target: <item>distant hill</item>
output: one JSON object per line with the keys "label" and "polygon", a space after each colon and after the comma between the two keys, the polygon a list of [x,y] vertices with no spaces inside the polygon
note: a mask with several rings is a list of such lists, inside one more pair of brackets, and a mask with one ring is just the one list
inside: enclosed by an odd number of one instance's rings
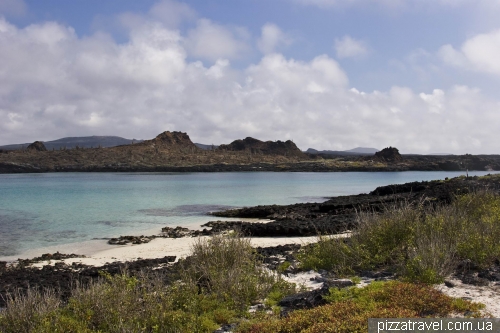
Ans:
{"label": "distant hill", "polygon": [[347,152],[357,153],[368,154],[374,154],[380,150],[373,148],[360,147],[356,147],[356,148],[344,151]]}
{"label": "distant hill", "polygon": [[[144,141],[142,140],[132,139],[128,139],[116,136],[90,136],[86,137],[67,137],[51,141],[44,141],[43,143],[47,150],[58,150],[62,148],[71,149],[77,146],[81,148],[102,147],[112,147],[121,145],[125,145],[133,143],[139,143]],[[17,150],[27,148],[31,143],[25,143],[23,144],[15,144],[0,146],[0,149],[5,150]]]}
{"label": "distant hill", "polygon": [[211,150],[216,149],[220,146],[218,145],[210,145],[198,143],[193,143],[199,148],[205,150]]}
{"label": "distant hill", "polygon": [[431,153],[427,155],[434,155],[447,156],[451,156],[455,154],[449,153]]}
{"label": "distant hill", "polygon": [[353,149],[342,151],[323,150],[321,151],[315,150],[317,149],[309,148],[305,153],[314,154],[338,155],[341,156],[356,156],[373,155],[380,150],[373,148],[358,147]]}

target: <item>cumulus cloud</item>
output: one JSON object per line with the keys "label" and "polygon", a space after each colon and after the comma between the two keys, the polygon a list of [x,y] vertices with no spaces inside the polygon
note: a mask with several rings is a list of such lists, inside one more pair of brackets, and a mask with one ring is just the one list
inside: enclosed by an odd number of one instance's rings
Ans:
{"label": "cumulus cloud", "polygon": [[257,42],[257,46],[262,53],[266,54],[275,52],[278,47],[290,45],[293,39],[283,32],[277,25],[270,23],[266,23],[261,30],[261,36]]}
{"label": "cumulus cloud", "polygon": [[[151,138],[165,130],[184,130],[197,142],[218,144],[249,136],[265,140],[292,139],[303,149],[348,149],[358,146],[382,147],[393,145],[405,152],[457,152],[490,153],[497,152],[495,133],[500,124],[497,114],[499,103],[484,96],[480,91],[464,86],[418,92],[406,87],[395,86],[388,91],[363,92],[349,86],[348,77],[337,61],[324,54],[307,61],[294,60],[277,53],[266,54],[257,63],[242,69],[234,69],[222,53],[211,56],[216,59],[210,67],[190,59],[185,36],[158,23],[144,24],[133,29],[128,42],[118,44],[107,35],[99,34],[82,38],[77,36],[72,28],[53,22],[46,22],[19,28],[1,18],[0,23],[0,144],[56,139],[65,136],[94,135],[118,135],[131,138]],[[212,21],[200,22],[212,28]],[[237,33],[230,31],[234,39]],[[226,50],[224,54],[236,54]]]}
{"label": "cumulus cloud", "polygon": [[466,40],[461,46],[459,50],[448,44],[443,46],[439,49],[438,54],[445,63],[457,67],[496,75],[500,75],[500,62],[497,60],[500,59],[500,29],[488,33],[476,35]]}
{"label": "cumulus cloud", "polygon": [[232,59],[241,57],[249,48],[247,41],[249,38],[249,34],[244,28],[238,27],[231,29],[213,22],[207,19],[199,19],[196,28],[189,31],[185,40],[185,46],[189,53],[194,57],[215,61],[220,58]]}
{"label": "cumulus cloud", "polygon": [[368,53],[368,49],[366,45],[363,41],[355,39],[347,35],[340,39],[336,39],[334,45],[338,58],[360,57],[365,55]]}

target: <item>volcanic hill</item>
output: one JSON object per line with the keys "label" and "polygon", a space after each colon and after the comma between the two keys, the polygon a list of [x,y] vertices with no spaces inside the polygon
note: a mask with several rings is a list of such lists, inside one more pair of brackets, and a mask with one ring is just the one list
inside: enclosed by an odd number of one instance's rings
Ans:
{"label": "volcanic hill", "polygon": [[248,153],[254,154],[273,155],[294,156],[304,158],[305,154],[290,140],[284,142],[279,140],[274,142],[272,141],[263,141],[250,137],[246,137],[248,138],[236,140],[227,145],[221,145],[217,148],[222,151],[244,151]]}

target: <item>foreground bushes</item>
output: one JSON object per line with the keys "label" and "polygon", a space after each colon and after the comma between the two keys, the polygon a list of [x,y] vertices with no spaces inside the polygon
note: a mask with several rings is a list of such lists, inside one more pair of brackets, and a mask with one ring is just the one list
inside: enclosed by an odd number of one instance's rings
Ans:
{"label": "foreground bushes", "polygon": [[101,280],[86,287],[76,287],[66,305],[62,304],[57,294],[53,292],[30,291],[27,296],[13,295],[8,302],[6,310],[0,316],[0,332],[211,332],[221,325],[249,315],[246,311],[251,302],[264,298],[271,294],[281,296],[295,292],[295,286],[284,281],[277,275],[262,269],[248,240],[236,236],[215,236],[209,240],[198,240],[192,248],[192,256],[179,265],[181,279],[172,285],[165,285],[160,275],[148,274],[137,276],[131,276],[126,273],[114,276],[104,274]]}
{"label": "foreground bushes", "polygon": [[439,283],[455,269],[459,261],[468,259],[475,266],[484,267],[494,262],[500,255],[500,196],[487,192],[480,192],[457,197],[450,205],[442,206],[424,205],[425,202],[414,204],[405,203],[390,207],[383,213],[363,213],[358,215],[359,225],[350,238],[346,239],[323,237],[315,244],[302,252],[299,256],[304,269],[324,269],[331,270],[340,275],[351,275],[361,271],[379,268],[389,268],[408,280],[429,283]]}
{"label": "foreground bushes", "polygon": [[455,312],[471,311],[472,314],[477,315],[481,305],[458,299],[454,299],[439,292],[428,285],[406,283],[393,281],[391,282],[373,282],[365,288],[331,289],[330,294],[327,298],[330,304],[307,310],[300,310],[293,312],[286,318],[272,316],[255,323],[249,323],[241,327],[241,332],[250,333],[297,333],[301,332],[314,333],[337,332],[367,332],[368,328],[367,323],[369,318],[396,318],[443,317]]}

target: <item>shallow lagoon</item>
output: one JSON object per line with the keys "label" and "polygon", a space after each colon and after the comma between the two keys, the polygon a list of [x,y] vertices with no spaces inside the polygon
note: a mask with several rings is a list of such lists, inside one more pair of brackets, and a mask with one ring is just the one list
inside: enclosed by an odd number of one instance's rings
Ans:
{"label": "shallow lagoon", "polygon": [[[194,228],[215,218],[205,214],[210,211],[227,208],[268,204],[289,204],[301,202],[323,202],[327,197],[371,192],[377,186],[415,181],[442,179],[462,175],[464,172],[366,172],[310,173],[237,172],[231,173],[60,173],[38,174],[0,174],[0,257],[14,256],[35,249],[84,242],[94,239],[129,234],[149,234],[157,232],[164,226],[186,226]],[[483,175],[491,172],[470,172],[469,175]]]}

